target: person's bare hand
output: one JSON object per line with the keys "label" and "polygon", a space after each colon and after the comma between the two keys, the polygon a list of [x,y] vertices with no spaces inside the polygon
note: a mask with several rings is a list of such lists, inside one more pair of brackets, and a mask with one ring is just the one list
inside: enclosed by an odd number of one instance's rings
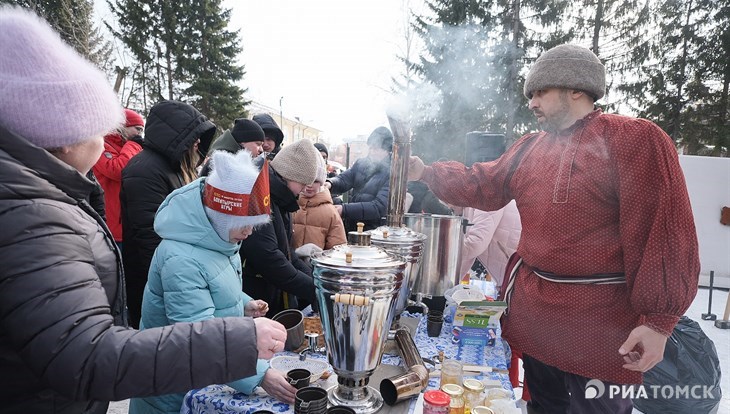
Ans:
{"label": "person's bare hand", "polygon": [[275,353],[283,351],[285,342],[287,337],[287,333],[285,327],[280,323],[267,318],[255,318],[254,321],[256,328],[256,333],[258,354],[258,358],[263,359],[269,359],[273,357]]}
{"label": "person's bare hand", "polygon": [[251,317],[258,317],[265,316],[269,309],[267,302],[260,300],[251,300],[247,302],[244,308],[244,315]]}
{"label": "person's bare hand", "polygon": [[417,181],[421,179],[423,175],[425,169],[425,165],[423,161],[419,157],[415,156],[411,156],[409,161],[408,174],[408,181]]}
{"label": "person's bare hand", "polygon": [[662,360],[667,339],[666,336],[645,325],[642,325],[632,330],[624,344],[620,347],[619,352],[623,357],[625,362],[623,368],[634,371],[645,372],[649,370]]}
{"label": "person's bare hand", "polygon": [[328,189],[331,189],[331,182],[327,181],[324,183],[324,187]]}
{"label": "person's bare hand", "polygon": [[342,216],[342,213],[343,209],[342,205],[334,205],[336,212],[337,210],[338,215]]}
{"label": "person's bare hand", "polygon": [[266,372],[263,380],[260,386],[271,396],[282,402],[290,404],[294,404],[295,396],[297,389],[286,381],[285,375],[281,372],[270,367]]}

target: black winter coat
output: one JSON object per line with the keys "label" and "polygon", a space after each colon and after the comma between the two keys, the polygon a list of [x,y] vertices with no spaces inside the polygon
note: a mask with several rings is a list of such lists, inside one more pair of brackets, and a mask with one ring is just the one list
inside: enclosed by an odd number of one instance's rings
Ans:
{"label": "black winter coat", "polygon": [[90,180],[94,185],[94,187],[90,193],[87,201],[97,214],[106,222],[106,208],[104,196],[105,192],[104,191],[93,172],[94,171],[90,171],[86,174],[86,178]]}
{"label": "black winter coat", "polygon": [[163,101],[152,108],[146,122],[144,149],[130,160],[122,173],[122,181],[120,193],[121,217],[123,233],[123,256],[124,268],[127,278],[127,292],[131,326],[138,328],[141,314],[142,297],[152,257],[161,239],[155,232],[153,226],[155,214],[159,206],[170,193],[185,184],[181,172],[180,164],[183,156],[200,137],[199,149],[203,154],[207,151],[216,129],[215,125],[190,105],[174,101]]}
{"label": "black winter coat", "polygon": [[124,312],[124,281],[119,252],[104,222],[85,201],[94,185],[76,170],[19,136],[0,127],[0,228],[0,319],[0,413],[105,413],[109,401],[149,395],[182,392],[214,383],[221,383],[255,374],[257,352],[255,327],[252,318],[217,318],[192,324],[181,324],[139,332],[125,327]]}
{"label": "black winter coat", "polygon": [[328,180],[332,185],[330,190],[332,194],[342,194],[352,189],[352,195],[348,203],[343,204],[342,217],[347,231],[356,231],[356,222],[364,222],[366,230],[373,229],[381,225],[387,212],[389,193],[390,167],[390,157],[376,163],[365,157],[357,160],[352,167],[335,177]]}
{"label": "black winter coat", "polygon": [[[252,298],[265,300],[269,305],[269,318],[285,308],[297,308],[296,296],[314,304],[316,299],[311,267],[294,254],[291,247],[292,227],[291,214],[300,208],[295,197],[284,181],[270,166],[271,222],[263,226],[257,227],[247,239],[243,240],[240,251],[241,259],[244,264],[244,273],[243,290]],[[282,291],[289,293],[290,303],[285,307]]]}

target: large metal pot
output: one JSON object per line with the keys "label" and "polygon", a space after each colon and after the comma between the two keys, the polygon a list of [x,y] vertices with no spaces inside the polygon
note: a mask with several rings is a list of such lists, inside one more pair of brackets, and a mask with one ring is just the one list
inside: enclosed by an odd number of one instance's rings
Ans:
{"label": "large metal pot", "polygon": [[461,216],[438,215],[414,213],[405,213],[404,222],[406,226],[416,232],[426,235],[426,240],[420,264],[411,293],[419,293],[432,296],[443,296],[445,291],[459,283],[460,277],[461,257],[465,227],[467,223]]}

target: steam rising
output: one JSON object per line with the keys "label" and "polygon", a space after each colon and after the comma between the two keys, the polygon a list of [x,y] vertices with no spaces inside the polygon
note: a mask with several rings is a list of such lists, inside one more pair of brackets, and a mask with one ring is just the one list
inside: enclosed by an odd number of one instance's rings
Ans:
{"label": "steam rising", "polygon": [[387,105],[386,113],[388,117],[396,119],[407,123],[412,127],[420,125],[427,120],[436,118],[439,113],[443,98],[440,90],[430,83],[414,84],[401,95],[393,95],[391,100]]}
{"label": "steam rising", "polygon": [[500,93],[509,72],[507,64],[522,56],[522,52],[514,50],[508,39],[489,38],[490,29],[475,23],[470,23],[457,26],[430,26],[428,32],[428,45],[425,51],[421,52],[421,61],[427,65],[428,76],[424,79],[411,79],[403,92],[393,97],[385,112],[390,116],[410,121],[411,127],[422,125],[427,121],[433,121],[448,115],[454,122],[454,111],[478,112],[481,116],[472,118],[466,127],[466,131],[485,130],[485,112],[500,112],[509,111],[510,102],[504,100]]}
{"label": "steam rising", "polygon": [[[426,28],[426,47],[420,54],[420,79],[408,79],[402,92],[392,97],[386,109],[387,116],[406,122],[414,133],[414,151],[425,159],[430,160],[442,159],[465,160],[466,148],[466,134],[473,131],[481,131],[504,134],[516,130],[521,132],[526,126],[523,121],[531,119],[520,90],[520,74],[523,70],[523,51],[515,48],[508,37],[497,31],[477,23],[466,23],[457,26],[441,25],[431,25]],[[448,139],[450,145],[444,146],[431,144]]]}

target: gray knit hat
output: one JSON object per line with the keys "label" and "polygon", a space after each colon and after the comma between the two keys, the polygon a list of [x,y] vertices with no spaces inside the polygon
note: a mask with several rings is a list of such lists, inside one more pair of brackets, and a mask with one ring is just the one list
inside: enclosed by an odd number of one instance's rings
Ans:
{"label": "gray knit hat", "polygon": [[318,159],[322,159],[321,155],[310,140],[306,139],[302,139],[282,148],[271,162],[271,167],[286,180],[292,181],[306,185],[311,185],[315,180],[317,176],[319,168]]}
{"label": "gray knit hat", "polygon": [[[325,181],[326,181],[327,167],[323,157],[320,156],[317,162],[318,166],[317,178],[316,176],[315,181],[315,182],[319,182],[320,184],[324,185]],[[315,148],[317,148],[316,144],[315,143]]]}
{"label": "gray knit hat", "polygon": [[565,44],[553,48],[545,52],[538,58],[528,74],[524,86],[524,94],[528,99],[532,98],[533,91],[551,88],[576,89],[584,91],[593,95],[596,101],[605,95],[605,68],[596,55],[589,49],[575,45]]}

